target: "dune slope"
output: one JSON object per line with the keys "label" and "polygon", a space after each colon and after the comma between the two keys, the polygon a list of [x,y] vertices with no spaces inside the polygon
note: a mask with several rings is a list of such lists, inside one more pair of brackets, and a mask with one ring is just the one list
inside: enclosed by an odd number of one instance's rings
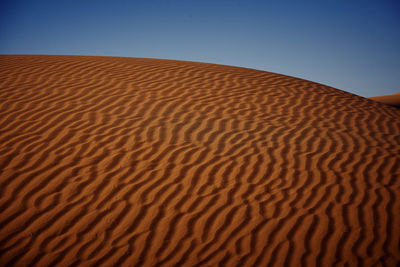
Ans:
{"label": "dune slope", "polygon": [[0,58],[0,266],[101,266],[317,266],[380,266],[395,266],[400,260],[400,110],[326,86],[291,77],[255,70],[210,64],[149,59],[74,56],[31,56],[7,55]]}
{"label": "dune slope", "polygon": [[371,97],[369,99],[379,102],[389,105],[391,105],[400,108],[400,92],[395,94],[390,95],[386,95]]}

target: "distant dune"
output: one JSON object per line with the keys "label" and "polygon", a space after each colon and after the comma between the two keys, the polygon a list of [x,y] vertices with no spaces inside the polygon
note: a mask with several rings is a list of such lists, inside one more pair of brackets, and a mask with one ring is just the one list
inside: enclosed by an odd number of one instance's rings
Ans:
{"label": "distant dune", "polygon": [[395,106],[400,108],[400,92],[392,95],[385,95],[381,96],[371,97],[369,98],[375,101],[383,103],[389,105]]}
{"label": "distant dune", "polygon": [[257,70],[211,64],[150,59],[74,56],[32,56],[8,55],[0,58],[0,266],[335,266],[396,266],[400,261],[400,110],[365,98],[309,81]]}

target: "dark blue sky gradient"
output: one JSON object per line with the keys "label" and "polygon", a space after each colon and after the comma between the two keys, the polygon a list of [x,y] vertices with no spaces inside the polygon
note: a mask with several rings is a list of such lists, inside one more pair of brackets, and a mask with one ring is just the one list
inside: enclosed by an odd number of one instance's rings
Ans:
{"label": "dark blue sky gradient", "polygon": [[400,2],[396,0],[354,1],[326,1],[322,0],[272,1],[233,0],[227,1],[176,1],[160,0],[128,1],[112,0],[108,1],[60,0],[44,1],[0,0],[0,54],[40,54],[95,55],[160,58],[207,62],[247,67],[280,73],[315,81],[363,96],[388,94],[400,91]]}

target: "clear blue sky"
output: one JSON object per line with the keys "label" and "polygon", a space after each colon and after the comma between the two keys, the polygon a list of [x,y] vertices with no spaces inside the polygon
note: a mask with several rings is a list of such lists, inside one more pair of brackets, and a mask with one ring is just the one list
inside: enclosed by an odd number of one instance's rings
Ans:
{"label": "clear blue sky", "polygon": [[0,54],[40,54],[95,55],[160,58],[208,62],[254,68],[298,77],[322,83],[363,96],[388,94],[400,91],[400,0],[353,1],[330,0],[265,0],[261,1],[251,0],[210,1],[206,0],[191,1],[145,0],[141,1],[101,0],[86,1],[66,0],[0,0]]}

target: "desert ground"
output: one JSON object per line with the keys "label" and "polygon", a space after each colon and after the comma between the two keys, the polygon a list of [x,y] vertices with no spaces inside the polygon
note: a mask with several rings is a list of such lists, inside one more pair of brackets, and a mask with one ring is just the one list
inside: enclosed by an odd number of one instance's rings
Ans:
{"label": "desert ground", "polygon": [[400,109],[317,83],[274,73],[230,66],[180,61],[134,58],[76,56],[2,55],[0,59],[0,266],[396,266],[400,261]]}

